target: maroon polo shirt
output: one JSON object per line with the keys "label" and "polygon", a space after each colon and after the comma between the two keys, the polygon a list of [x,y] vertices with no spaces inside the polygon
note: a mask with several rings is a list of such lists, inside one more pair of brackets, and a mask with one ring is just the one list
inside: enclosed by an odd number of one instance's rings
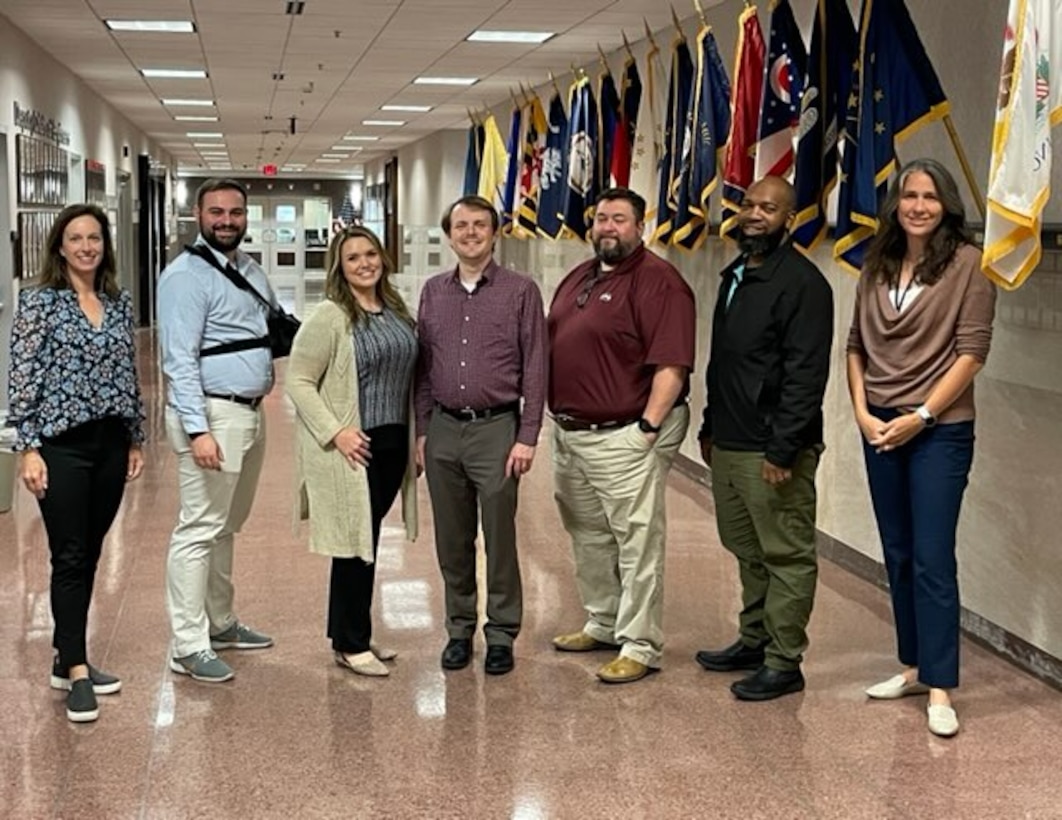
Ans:
{"label": "maroon polo shirt", "polygon": [[678,271],[669,263],[641,246],[594,286],[583,307],[578,307],[578,298],[599,266],[597,258],[580,264],[567,275],[555,292],[547,320],[550,348],[548,403],[553,414],[567,414],[584,421],[599,422],[640,418],[649,397],[656,368],[662,366],[684,366],[688,371],[681,397],[688,395],[688,372],[694,365],[696,338],[695,296]]}
{"label": "maroon polo shirt", "polygon": [[423,286],[417,320],[419,347],[415,396],[416,434],[426,435],[429,418],[436,402],[448,408],[482,410],[524,399],[517,441],[534,447],[542,424],[546,374],[546,342],[544,308],[539,288],[530,278],[491,262],[470,294],[461,283],[456,269],[433,276]]}

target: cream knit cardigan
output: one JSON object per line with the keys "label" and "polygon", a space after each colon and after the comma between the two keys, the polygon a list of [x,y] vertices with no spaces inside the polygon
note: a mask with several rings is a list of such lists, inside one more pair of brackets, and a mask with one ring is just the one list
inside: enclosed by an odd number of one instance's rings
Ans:
{"label": "cream knit cardigan", "polygon": [[[373,560],[369,489],[365,467],[358,465],[352,468],[331,442],[343,427],[360,428],[358,377],[349,320],[343,310],[331,300],[324,300],[302,325],[293,343],[286,376],[286,391],[296,409],[296,478],[298,519],[310,521],[310,551],[335,557],[359,557],[370,564]],[[417,533],[416,475],[413,418],[410,414],[410,443],[408,464],[401,491],[403,517],[408,539],[415,540]]]}

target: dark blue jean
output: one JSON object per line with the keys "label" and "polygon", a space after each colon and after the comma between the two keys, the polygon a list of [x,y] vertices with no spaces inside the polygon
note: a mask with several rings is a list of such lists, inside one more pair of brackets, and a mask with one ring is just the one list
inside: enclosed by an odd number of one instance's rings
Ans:
{"label": "dark blue jean", "polygon": [[[955,552],[957,523],[973,457],[974,421],[968,421],[928,427],[899,449],[879,453],[864,440],[864,451],[873,506],[882,543],[894,612],[899,661],[906,666],[918,666],[920,682],[935,688],[954,688],[959,683],[959,636],[960,609]],[[898,410],[870,407],[870,413],[886,421],[900,415]]]}

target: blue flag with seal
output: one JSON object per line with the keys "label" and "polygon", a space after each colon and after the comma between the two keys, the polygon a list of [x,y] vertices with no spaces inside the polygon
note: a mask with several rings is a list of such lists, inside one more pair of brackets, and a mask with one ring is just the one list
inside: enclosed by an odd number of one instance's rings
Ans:
{"label": "blue flag with seal", "polygon": [[850,95],[840,190],[834,258],[855,273],[861,268],[867,242],[876,232],[879,205],[885,194],[889,177],[896,168],[896,144],[925,124],[948,114],[949,104],[903,0],[863,0],[860,59]]}
{"label": "blue flag with seal", "polygon": [[852,73],[858,59],[859,45],[856,29],[845,0],[818,0],[813,25],[798,137],[795,179],[797,211],[792,232],[795,244],[808,252],[825,237],[827,201],[837,181],[839,155],[838,146],[851,87]]}
{"label": "blue flag with seal", "polygon": [[652,240],[664,244],[670,244],[675,226],[674,216],[677,209],[686,130],[692,126],[689,120],[694,68],[688,44],[684,36],[680,36],[673,44],[664,141],[664,153],[660,164],[658,204],[656,213],[657,225]]}
{"label": "blue flag with seal", "polygon": [[475,195],[478,190],[481,160],[485,135],[483,127],[479,122],[473,121],[468,130],[468,136],[463,187],[463,196]]}
{"label": "blue flag with seal", "polygon": [[571,99],[569,125],[567,183],[567,201],[564,213],[564,225],[574,236],[585,240],[588,228],[588,221],[597,193],[597,179],[598,120],[596,101],[588,78],[584,76],[575,81],[571,89]]}
{"label": "blue flag with seal", "polygon": [[689,125],[684,139],[682,167],[672,244],[691,250],[700,246],[707,235],[709,212],[708,199],[717,184],[720,153],[725,147],[730,129],[730,83],[710,27],[704,25],[697,36],[698,60],[694,90],[689,103],[690,108]]}
{"label": "blue flag with seal", "polygon": [[508,163],[504,193],[502,198],[501,221],[501,233],[511,235],[517,209],[519,204],[517,198],[523,154],[523,112],[520,106],[514,102],[510,120],[510,130],[507,143]]}
{"label": "blue flag with seal", "polygon": [[606,69],[599,78],[598,89],[599,124],[599,149],[597,155],[597,186],[599,190],[609,186],[613,154],[616,146],[616,130],[621,120],[620,99],[613,75]]}
{"label": "blue flag with seal", "polygon": [[558,238],[563,228],[563,211],[567,204],[567,171],[568,119],[560,92],[558,89],[550,99],[545,146],[543,151],[540,178],[541,189],[537,215],[537,230],[540,235],[553,239]]}

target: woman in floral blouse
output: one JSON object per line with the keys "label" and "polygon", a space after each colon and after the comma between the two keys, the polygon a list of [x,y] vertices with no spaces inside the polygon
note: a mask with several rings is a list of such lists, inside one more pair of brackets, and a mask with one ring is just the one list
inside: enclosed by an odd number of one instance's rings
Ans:
{"label": "woman in floral blouse", "polygon": [[142,471],[143,407],[136,371],[133,316],[130,296],[117,286],[113,245],[106,213],[94,205],[72,205],[61,211],[49,234],[38,286],[21,292],[11,337],[10,420],[17,430],[15,449],[21,451],[19,474],[26,487],[37,498],[49,540],[52,570],[50,594],[55,627],[52,641],[56,651],[50,686],[67,691],[67,717],[76,723],[98,718],[96,695],[118,692],[121,680],[87,664],[86,627],[95,574],[104,538],[118,510],[126,481],[136,479]]}

